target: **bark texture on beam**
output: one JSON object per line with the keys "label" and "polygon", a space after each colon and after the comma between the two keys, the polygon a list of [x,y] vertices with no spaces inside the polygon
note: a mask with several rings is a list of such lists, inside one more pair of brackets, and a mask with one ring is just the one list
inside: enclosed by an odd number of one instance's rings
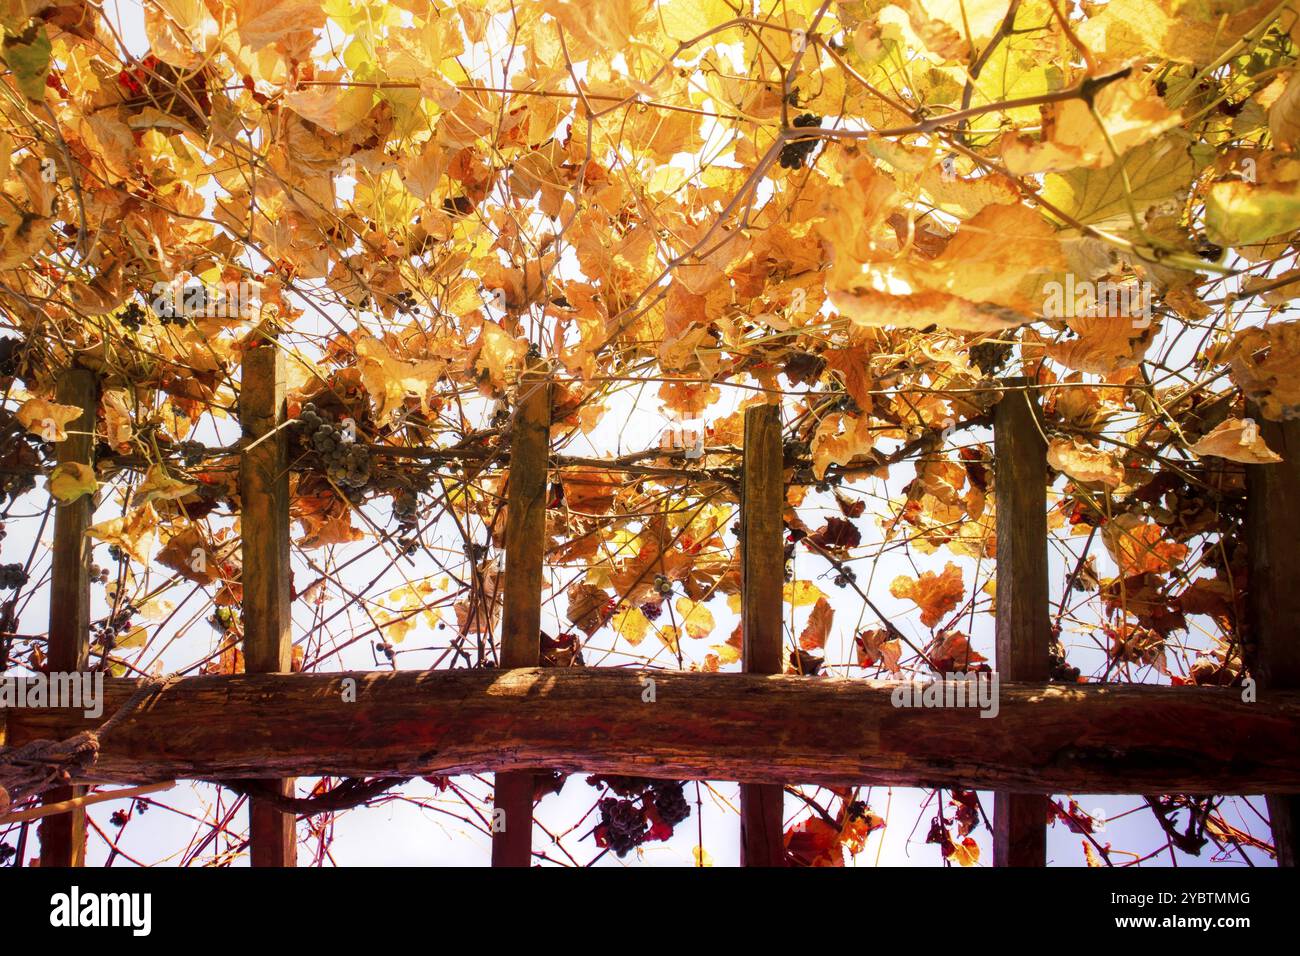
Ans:
{"label": "bark texture on beam", "polygon": [[[772,675],[656,673],[656,703],[642,702],[641,672],[620,667],[510,670],[215,676],[188,678],[155,695],[102,739],[97,775],[140,783],[175,778],[413,775],[541,769],[758,783],[880,784],[959,787],[1046,793],[1274,793],[1300,790],[1300,691],[1268,691],[1252,704],[1231,688],[1000,684],[1000,713],[988,720],[972,708],[895,708],[889,682]],[[6,710],[8,741],[12,747],[37,738],[61,738],[96,725],[75,711]],[[135,680],[107,679],[105,713],[111,715],[140,686]],[[343,702],[343,679],[356,680],[357,702]]]}

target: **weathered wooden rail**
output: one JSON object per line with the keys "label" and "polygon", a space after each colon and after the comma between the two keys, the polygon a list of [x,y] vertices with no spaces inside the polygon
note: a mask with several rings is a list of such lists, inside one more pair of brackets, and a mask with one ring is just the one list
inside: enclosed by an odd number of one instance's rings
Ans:
{"label": "weathered wooden rail", "polygon": [[[329,775],[413,775],[548,769],[773,784],[794,780],[833,785],[878,784],[982,788],[1037,793],[1282,793],[1300,789],[1300,691],[1266,692],[1253,704],[1232,689],[1116,685],[1002,684],[998,718],[982,719],[976,709],[895,708],[891,682],[778,675],[711,674],[607,668],[520,668],[332,674],[253,674],[186,678],[156,695],[103,739],[96,773],[116,780],[145,782],[176,778],[231,779]],[[6,734],[11,745],[93,726],[78,711],[7,710]],[[137,680],[108,679],[106,713],[112,713],[141,685]],[[656,701],[642,701],[644,673],[656,678]],[[344,678],[356,680],[356,702],[344,701]]]}
{"label": "weathered wooden rail", "polygon": [[[1257,702],[1227,688],[1051,684],[1044,446],[1033,390],[1011,381],[994,415],[998,547],[996,661],[1001,680],[998,717],[985,720],[976,709],[895,708],[892,683],[785,676],[783,517],[785,483],[779,405],[747,408],[741,482],[742,674],[653,673],[656,700],[645,702],[643,672],[612,668],[539,668],[551,392],[542,367],[522,377],[510,439],[500,670],[289,675],[288,499],[282,363],[274,346],[247,353],[241,407],[246,447],[241,461],[246,675],[186,678],[159,692],[102,740],[96,779],[141,782],[169,779],[272,780],[287,794],[295,776],[395,776],[496,772],[491,859],[500,867],[531,863],[534,774],[546,770],[741,782],[742,859],[748,866],[784,864],[783,786],[788,783],[962,787],[994,790],[994,860],[997,865],[1044,865],[1048,793],[1266,793],[1281,864],[1296,863],[1300,751],[1300,568],[1293,552],[1300,530],[1300,423],[1263,425],[1264,436],[1288,461],[1248,468],[1252,595],[1249,659],[1261,678]],[[90,511],[64,506],[56,522],[55,607],[79,609],[51,631],[51,662],[68,671],[87,667],[88,581],[83,535]],[[294,864],[294,818],[255,799],[250,801],[252,862],[258,866]],[[76,712],[0,710],[0,743],[14,745],[94,727]],[[42,826],[42,865],[81,863],[85,824],[79,812],[48,818]],[[93,402],[94,380],[77,371],[61,388],[62,402]],[[137,691],[136,681],[108,680],[107,714]],[[90,447],[68,441],[59,449],[62,460],[89,460]]]}

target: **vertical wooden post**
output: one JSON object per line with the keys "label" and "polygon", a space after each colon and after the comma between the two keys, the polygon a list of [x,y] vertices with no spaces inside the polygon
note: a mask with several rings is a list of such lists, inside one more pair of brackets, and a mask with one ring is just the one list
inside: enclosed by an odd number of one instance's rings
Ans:
{"label": "vertical wooden post", "polygon": [[[510,443],[510,465],[507,483],[507,516],[505,538],[505,575],[500,666],[504,668],[537,667],[540,662],[540,603],[542,590],[549,452],[551,398],[548,372],[538,364],[521,375]],[[526,772],[498,773],[495,778],[492,844],[493,867],[530,867],[534,774]]]}
{"label": "vertical wooden post", "polygon": [[[1046,445],[1042,434],[1037,400],[1022,377],[1005,380],[1006,390],[994,413],[994,438],[997,556],[996,591],[996,667],[1000,681],[1046,681],[1050,674],[1051,627],[1050,623],[1047,550]],[[994,866],[1044,866],[1046,862],[1046,832],[1048,796],[998,792],[994,796]]]}
{"label": "vertical wooden post", "polygon": [[[84,495],[70,503],[57,505],[55,517],[48,633],[48,665],[51,673],[86,671],[89,667],[91,541],[84,535],[92,520],[95,504],[93,495]],[[65,428],[69,436],[57,446],[57,463],[78,463],[93,466],[94,437],[99,388],[94,371],[72,367],[61,374],[56,388],[56,402],[81,407],[83,413]],[[39,826],[41,867],[84,866],[85,838],[85,814],[82,808],[44,818]],[[46,805],[84,795],[85,787],[60,787],[47,792],[42,799]]]}
{"label": "vertical wooden post", "polygon": [[[1261,691],[1300,688],[1300,641],[1295,632],[1295,623],[1300,620],[1300,559],[1296,552],[1300,536],[1300,421],[1274,422],[1263,418],[1256,407],[1248,407],[1247,414],[1258,426],[1260,436],[1284,461],[1246,467],[1247,504],[1246,535],[1249,553],[1248,607],[1248,663]],[[1295,867],[1300,857],[1300,796],[1284,794],[1266,797],[1279,867]]]}
{"label": "vertical wooden post", "polygon": [[[239,479],[241,503],[242,571],[245,670],[249,673],[289,673],[292,649],[291,612],[289,488],[287,433],[283,428],[287,418],[286,377],[283,354],[274,344],[248,349],[243,357],[239,409],[245,441],[252,446],[241,453]],[[256,867],[291,867],[296,865],[296,818],[252,797],[249,802],[251,863]],[[271,781],[283,795],[292,796],[294,780],[290,778]]]}
{"label": "vertical wooden post", "polygon": [[[783,671],[783,609],[784,553],[782,512],[784,493],[780,406],[768,404],[749,407],[745,414],[741,503],[742,669],[748,673],[777,674]],[[740,797],[741,823],[741,863],[746,866],[784,866],[786,861],[783,831],[784,788],[780,785],[742,783]]]}

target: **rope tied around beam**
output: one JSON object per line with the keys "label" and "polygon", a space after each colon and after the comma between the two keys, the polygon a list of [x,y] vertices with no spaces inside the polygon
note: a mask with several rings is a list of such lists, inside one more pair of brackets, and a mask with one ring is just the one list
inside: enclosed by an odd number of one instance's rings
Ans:
{"label": "rope tied around beam", "polygon": [[180,679],[179,674],[147,681],[107,720],[94,730],[82,731],[64,740],[37,739],[18,747],[0,747],[0,813],[7,812],[10,806],[38,796],[53,788],[70,784],[96,764],[100,747],[100,738],[128,717],[151,695],[161,692]]}

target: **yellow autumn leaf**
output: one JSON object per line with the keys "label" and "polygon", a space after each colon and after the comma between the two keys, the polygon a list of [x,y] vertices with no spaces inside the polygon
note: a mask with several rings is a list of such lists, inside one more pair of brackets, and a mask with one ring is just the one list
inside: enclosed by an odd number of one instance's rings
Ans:
{"label": "yellow autumn leaf", "polygon": [[161,465],[154,464],[150,466],[142,483],[136,488],[132,497],[132,506],[137,508],[145,504],[159,500],[174,500],[191,494],[198,488],[197,484],[183,481],[171,477]]}
{"label": "yellow autumn leaf", "polygon": [[139,564],[146,565],[150,563],[156,538],[158,521],[152,505],[147,503],[131,510],[126,515],[92,525],[86,533],[92,538],[117,547]]}
{"label": "yellow autumn leaf", "polygon": [[696,602],[687,597],[680,597],[676,601],[674,606],[679,616],[679,625],[684,628],[688,636],[694,639],[706,638],[714,629],[715,623],[712,613],[704,604]]}
{"label": "yellow autumn leaf", "polygon": [[635,606],[626,606],[619,609],[612,617],[610,622],[616,635],[627,641],[633,647],[638,646],[646,635],[650,622],[640,608]]}
{"label": "yellow autumn leaf", "polygon": [[1231,418],[1221,423],[1189,449],[1198,456],[1214,456],[1248,464],[1265,464],[1283,461],[1282,457],[1269,448],[1260,434],[1257,423],[1251,420]]}
{"label": "yellow autumn leaf", "polygon": [[710,650],[716,654],[720,664],[726,665],[738,662],[741,658],[741,649],[730,643],[710,645]]}
{"label": "yellow autumn leaf", "polygon": [[94,494],[98,486],[94,470],[90,466],[75,462],[65,462],[55,467],[50,474],[48,481],[48,492],[58,501],[65,504],[74,501],[84,495]]}
{"label": "yellow autumn leaf", "polygon": [[[797,580],[784,583],[783,594],[784,601],[796,608],[817,604],[819,600],[824,599],[824,593],[813,581]],[[734,609],[738,614],[740,609],[738,605]]]}
{"label": "yellow autumn leaf", "polygon": [[123,649],[142,647],[147,643],[147,629],[142,625],[138,625],[126,632],[117,636],[114,640],[114,648]]}
{"label": "yellow autumn leaf", "polygon": [[948,858],[964,867],[974,866],[980,860],[980,849],[974,838],[967,836],[959,843],[954,843]]}
{"label": "yellow autumn leaf", "polygon": [[104,441],[120,453],[129,449],[132,436],[134,432],[130,411],[127,402],[127,392],[119,389],[104,390],[101,396],[101,407],[103,412],[104,432]]}
{"label": "yellow autumn leaf", "polygon": [[377,615],[376,619],[386,639],[395,644],[403,642],[406,637],[417,625],[418,615],[408,614],[394,615],[383,612]]}
{"label": "yellow autumn leaf", "polygon": [[679,633],[678,628],[672,625],[662,625],[656,631],[656,635],[663,645],[670,651],[675,654],[679,652]]}
{"label": "yellow autumn leaf", "polygon": [[1300,149],[1300,69],[1292,69],[1281,94],[1270,106],[1268,111],[1269,127],[1275,148]]}
{"label": "yellow autumn leaf", "polygon": [[17,411],[15,416],[19,424],[33,434],[48,442],[58,442],[67,439],[66,426],[81,416],[83,410],[78,406],[58,404],[42,399],[34,398],[26,401]]}
{"label": "yellow autumn leaf", "polygon": [[1001,143],[1002,157],[1008,168],[1018,176],[1083,167],[1098,168],[1110,165],[1116,156],[1154,139],[1181,122],[1181,112],[1168,108],[1150,80],[1142,74],[1132,72],[1128,77],[1105,85],[1095,94],[1091,109],[1082,99],[1070,99],[1058,106],[1050,137],[1038,143],[1023,134],[1007,133]]}
{"label": "yellow autumn leaf", "polygon": [[405,359],[395,355],[383,341],[366,335],[357,342],[356,351],[362,382],[375,404],[375,420],[382,424],[387,422],[395,410],[402,407],[408,394],[418,398],[423,409],[428,410],[430,393],[448,365],[443,359]]}
{"label": "yellow autumn leaf", "polygon": [[1115,455],[1104,451],[1089,443],[1078,439],[1054,438],[1048,445],[1047,462],[1053,468],[1066,474],[1075,480],[1086,483],[1096,483],[1113,489],[1124,481],[1124,469]]}
{"label": "yellow autumn leaf", "polygon": [[232,5],[240,36],[254,53],[290,33],[317,28],[324,24],[325,15],[318,0],[234,0]]}
{"label": "yellow autumn leaf", "polygon": [[486,373],[490,381],[497,387],[505,386],[510,377],[509,371],[516,368],[527,351],[527,343],[510,335],[495,322],[485,321],[483,325],[474,366]]}
{"label": "yellow autumn leaf", "polygon": [[1300,375],[1295,372],[1300,366],[1300,321],[1286,321],[1239,330],[1225,351],[1224,359],[1229,362],[1232,380],[1248,399],[1258,403],[1262,416],[1275,421],[1289,420],[1300,413]]}
{"label": "yellow autumn leaf", "polygon": [[284,98],[285,105],[299,115],[334,134],[342,134],[356,126],[370,110],[374,94],[369,87],[343,85],[347,79],[340,74],[321,75],[318,81],[321,85],[312,86],[289,92]]}

